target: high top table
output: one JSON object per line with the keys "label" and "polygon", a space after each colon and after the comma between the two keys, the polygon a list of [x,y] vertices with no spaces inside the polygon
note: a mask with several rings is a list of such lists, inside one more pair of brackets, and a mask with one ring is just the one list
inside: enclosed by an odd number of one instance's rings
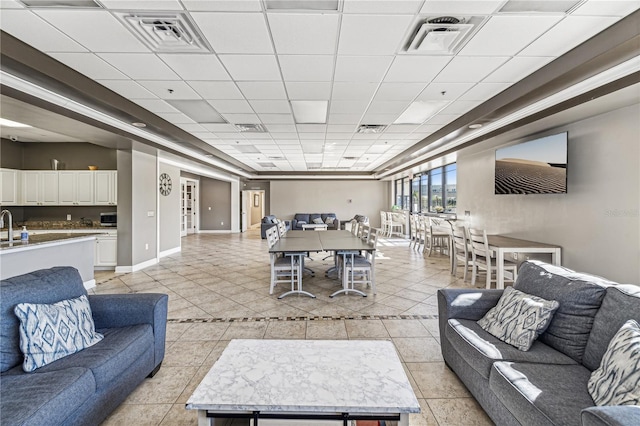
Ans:
{"label": "high top table", "polygon": [[255,426],[263,423],[263,419],[316,420],[333,420],[335,424],[347,425],[348,420],[375,420],[398,421],[400,426],[409,426],[409,413],[420,413],[420,407],[392,342],[388,341],[346,340],[232,340],[187,402],[186,409],[198,411],[198,426],[224,424],[221,419],[238,418],[252,419]]}

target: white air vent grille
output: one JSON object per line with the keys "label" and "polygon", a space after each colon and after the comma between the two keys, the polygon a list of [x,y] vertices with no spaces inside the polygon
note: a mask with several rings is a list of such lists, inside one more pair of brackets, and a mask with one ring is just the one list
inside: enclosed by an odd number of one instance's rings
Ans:
{"label": "white air vent grille", "polygon": [[412,33],[405,45],[403,52],[411,54],[454,54],[459,50],[475,29],[479,28],[478,24],[482,22],[484,18],[474,17],[456,17],[444,16],[424,19],[418,22],[415,29]]}
{"label": "white air vent grille", "polygon": [[358,133],[365,134],[372,134],[381,133],[385,130],[386,126],[387,125],[383,125],[363,124],[358,127],[356,132]]}
{"label": "white air vent grille", "polygon": [[157,14],[119,13],[117,16],[129,30],[135,34],[145,45],[155,52],[175,53],[180,52],[190,53],[205,52],[211,52],[212,50],[202,35],[198,32],[197,27],[191,20],[188,15],[181,13],[173,14],[167,13]]}
{"label": "white air vent grille", "polygon": [[266,128],[261,124],[235,124],[235,126],[240,132],[261,133],[266,133]]}
{"label": "white air vent grille", "polygon": [[274,163],[272,162],[258,162],[257,164],[262,167],[267,168],[274,168],[276,167]]}

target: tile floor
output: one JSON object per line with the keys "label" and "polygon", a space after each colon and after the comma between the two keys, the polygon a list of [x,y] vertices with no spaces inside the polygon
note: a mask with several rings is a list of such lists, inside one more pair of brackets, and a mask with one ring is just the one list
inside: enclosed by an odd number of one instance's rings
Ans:
{"label": "tile floor", "polygon": [[469,283],[450,275],[447,257],[433,254],[429,259],[408,247],[408,241],[400,238],[380,239],[376,264],[377,295],[370,294],[365,298],[354,294],[329,297],[339,286],[338,282],[324,277],[324,271],[331,266],[332,258],[322,260],[328,253],[316,253],[305,264],[316,271],[316,277],[303,277],[304,289],[316,295],[316,299],[294,295],[278,301],[277,296],[287,290],[277,287],[274,295],[269,295],[269,266],[266,240],[261,240],[257,230],[242,234],[199,234],[182,238],[182,252],[162,259],[159,264],[134,273],[97,272],[95,293],[128,293],[161,292],[169,295],[166,356],[159,372],[154,378],[146,379],[106,421],[104,425],[197,425],[196,413],[185,409],[185,402],[232,338],[345,339],[387,339],[394,342],[421,406],[422,414],[411,415],[410,425],[488,425],[490,420],[455,375],[445,366],[440,353],[438,328],[436,290],[445,287],[470,287]]}

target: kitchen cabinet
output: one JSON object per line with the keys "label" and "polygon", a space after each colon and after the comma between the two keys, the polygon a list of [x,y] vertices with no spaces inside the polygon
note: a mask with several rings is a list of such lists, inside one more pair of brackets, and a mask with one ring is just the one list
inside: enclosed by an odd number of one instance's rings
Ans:
{"label": "kitchen cabinet", "polygon": [[94,171],[94,205],[117,205],[117,171]]}
{"label": "kitchen cabinet", "polygon": [[60,171],[59,174],[58,189],[59,187],[58,202],[59,205],[94,205],[94,171]]}
{"label": "kitchen cabinet", "polygon": [[20,205],[21,201],[20,170],[4,169],[0,169],[0,204],[3,206]]}
{"label": "kitchen cabinet", "polygon": [[58,205],[58,195],[59,191],[58,184],[58,171],[22,171],[22,205]]}
{"label": "kitchen cabinet", "polygon": [[115,267],[117,264],[117,235],[100,235],[96,237],[94,259],[94,266],[99,267]]}

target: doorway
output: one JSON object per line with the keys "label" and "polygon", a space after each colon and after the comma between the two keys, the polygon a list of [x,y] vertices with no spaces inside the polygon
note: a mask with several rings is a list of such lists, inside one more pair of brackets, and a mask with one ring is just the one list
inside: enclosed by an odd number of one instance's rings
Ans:
{"label": "doorway", "polygon": [[251,190],[243,190],[241,200],[241,232],[244,232],[249,229],[255,229],[260,227],[260,223],[265,214],[265,190],[259,190],[255,191]]}
{"label": "doorway", "polygon": [[198,208],[198,181],[186,178],[181,178],[181,236],[183,237],[187,235],[196,233],[198,228],[197,214]]}

